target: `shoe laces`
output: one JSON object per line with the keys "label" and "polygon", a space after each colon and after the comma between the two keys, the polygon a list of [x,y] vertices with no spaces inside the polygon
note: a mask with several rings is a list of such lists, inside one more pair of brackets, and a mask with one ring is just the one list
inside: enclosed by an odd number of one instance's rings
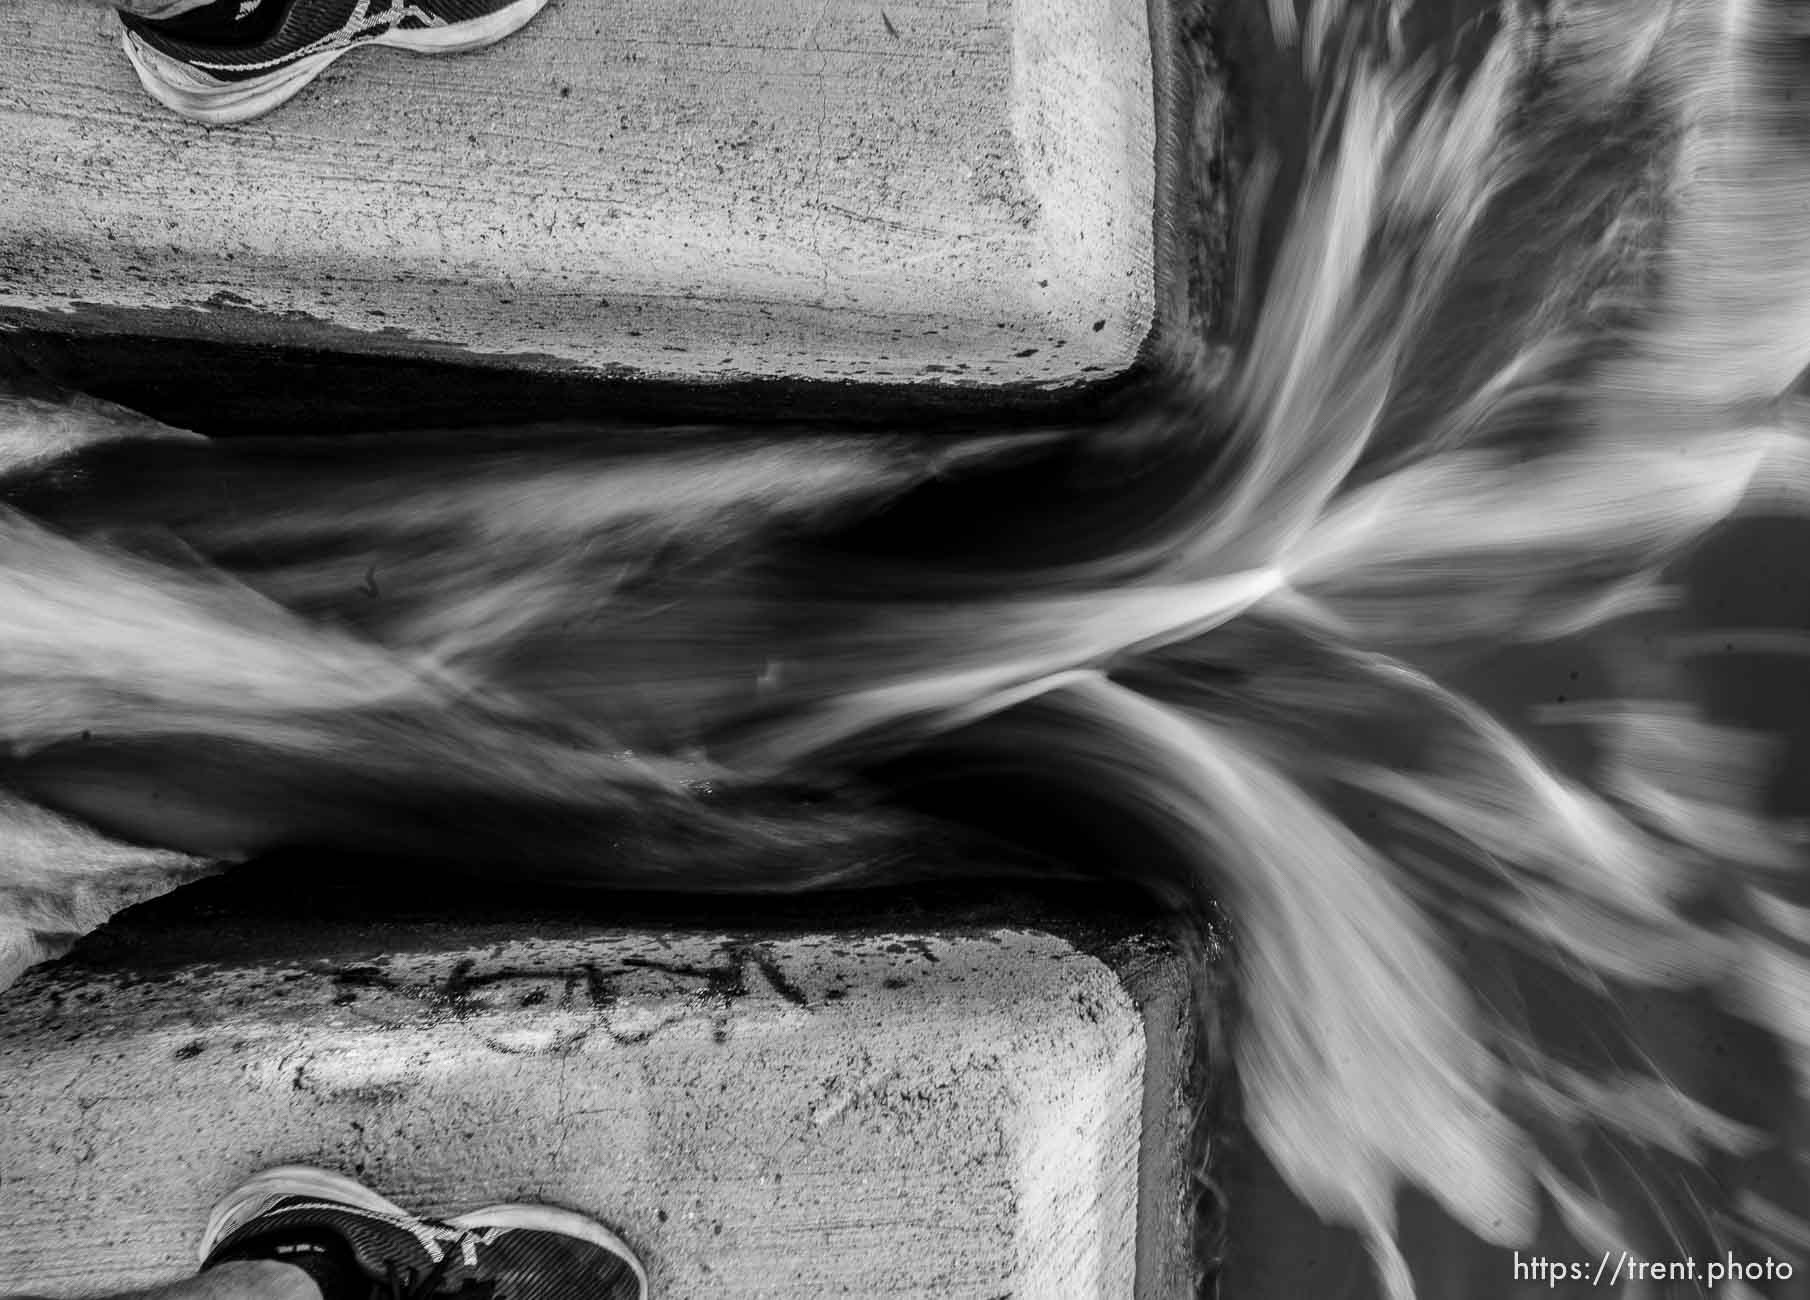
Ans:
{"label": "shoe laces", "polygon": [[506,1296],[498,1295],[494,1281],[467,1277],[455,1287],[451,1284],[450,1274],[454,1265],[455,1253],[449,1250],[429,1269],[418,1271],[413,1268],[399,1269],[394,1260],[386,1261],[386,1276],[374,1285],[370,1300],[507,1300]]}

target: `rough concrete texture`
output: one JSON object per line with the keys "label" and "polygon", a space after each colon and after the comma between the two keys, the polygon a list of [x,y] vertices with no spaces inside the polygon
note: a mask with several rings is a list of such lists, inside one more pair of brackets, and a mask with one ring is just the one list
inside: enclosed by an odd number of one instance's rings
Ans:
{"label": "rough concrete texture", "polygon": [[990,385],[1074,383],[1125,370],[1153,327],[1154,98],[1146,0],[755,0],[555,0],[524,32],[485,52],[441,60],[366,48],[349,55],[288,106],[245,126],[209,129],[175,118],[143,95],[120,50],[117,20],[100,5],[0,0],[0,139],[10,162],[0,186],[0,322],[250,342],[686,380],[760,377]]}
{"label": "rough concrete texture", "polygon": [[754,941],[691,932],[546,938],[298,959],[188,964],[146,975],[62,964],[38,969],[0,999],[0,1277],[8,1287],[58,1297],[156,1283],[188,1272],[208,1204],[258,1167],[300,1160],[345,1171],[432,1215],[499,1200],[552,1200],[604,1217],[645,1255],[656,1297],[886,1296],[1041,1299],[1182,1296],[1187,1251],[1178,1159],[1185,1120],[1182,974],[1165,949],[1133,943],[1109,964],[1047,933],[1000,929],[963,935],[808,936]]}

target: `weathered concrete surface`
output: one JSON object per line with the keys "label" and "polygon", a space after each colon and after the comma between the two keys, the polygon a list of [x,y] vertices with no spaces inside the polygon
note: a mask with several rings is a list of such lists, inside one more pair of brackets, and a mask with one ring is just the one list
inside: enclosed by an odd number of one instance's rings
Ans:
{"label": "weathered concrete surface", "polygon": [[1156,114],[1147,0],[762,0],[726,5],[713,0],[557,0],[521,34],[490,50],[449,61],[358,50],[283,110],[243,127],[207,129],[169,115],[141,92],[122,54],[112,13],[99,5],[0,0],[0,140],[10,163],[0,184],[0,319],[23,324],[507,364],[684,381],[763,377],[977,385],[1068,384],[1124,371],[1152,329]]}
{"label": "weathered concrete surface", "polygon": [[608,1219],[646,1256],[655,1296],[714,1297],[1178,1297],[1186,1293],[1184,986],[1177,962],[1163,947],[1129,938],[1101,960],[1048,933],[1023,930],[750,938],[703,932],[569,933],[503,939],[406,926],[372,951],[342,923],[312,958],[292,928],[251,936],[217,962],[185,961],[157,971],[72,959],[34,972],[0,999],[0,1276],[7,1288],[58,1296],[154,1283],[186,1273],[209,1202],[260,1166],[302,1160],[346,1171],[431,1214],[501,1199],[547,1199]]}

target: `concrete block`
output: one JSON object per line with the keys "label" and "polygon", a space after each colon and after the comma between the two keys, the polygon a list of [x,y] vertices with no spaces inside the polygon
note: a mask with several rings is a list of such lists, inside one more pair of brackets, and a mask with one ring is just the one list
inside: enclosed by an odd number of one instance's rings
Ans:
{"label": "concrete block", "polygon": [[556,0],[524,32],[485,52],[438,60],[368,49],[351,53],[292,104],[247,126],[209,129],[172,117],[142,94],[120,50],[117,20],[100,4],[0,0],[0,136],[9,165],[0,186],[0,322],[35,329],[201,339],[682,382],[775,378],[952,386],[1065,385],[1124,372],[1153,329],[1157,105],[1147,0]]}
{"label": "concrete block", "polygon": [[[540,924],[482,927],[387,926],[379,943],[344,926],[273,925],[220,952],[155,963],[73,956],[32,973],[0,998],[0,1275],[5,1288],[58,1297],[153,1284],[186,1274],[209,1203],[258,1167],[299,1160],[343,1170],[433,1215],[498,1200],[552,1199],[612,1222],[646,1257],[655,1296],[705,1300],[807,1296],[1153,1300],[1186,1295],[1186,981],[1166,947],[1131,936],[1086,950],[1053,932],[997,927],[765,935],[694,930],[618,931]],[[143,951],[181,945],[156,937]]]}

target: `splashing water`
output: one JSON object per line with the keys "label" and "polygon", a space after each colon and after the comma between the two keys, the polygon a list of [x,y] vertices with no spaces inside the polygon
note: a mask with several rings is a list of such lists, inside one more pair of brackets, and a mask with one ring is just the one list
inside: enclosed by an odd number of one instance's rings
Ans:
{"label": "splashing water", "polygon": [[[554,433],[208,443],[90,401],[0,407],[0,819],[0,983],[124,904],[228,861],[287,844],[355,848],[602,885],[787,891],[971,869],[961,834],[898,797],[887,774],[930,756],[969,782],[1022,781],[1140,833],[1136,861],[1049,863],[1028,853],[1022,870],[1107,872],[1155,896],[1198,936],[1228,915],[1241,979],[1234,1063],[1249,1129],[1287,1185],[1322,1218],[1360,1232],[1388,1296],[1414,1293],[1396,1207],[1414,1187],[1486,1244],[1522,1247],[1554,1223],[1584,1247],[1679,1255],[1731,1244],[1802,1258],[1810,1069],[1810,899],[1798,832],[1759,807],[1774,748],[1703,713],[1670,627],[1692,555],[1740,514],[1802,515],[1810,495],[1810,401],[1797,393],[1810,343],[1810,109],[1791,93],[1810,65],[1810,19],[1779,0],[1568,0],[1503,7],[1479,64],[1461,77],[1405,53],[1409,9],[1272,2],[1270,41],[1298,64],[1312,123],[1294,192],[1251,207],[1240,265],[1272,237],[1268,271],[1239,289],[1231,378],[1181,370],[1164,402],[1104,429],[1009,438],[581,439]],[[1787,1088],[1736,1117],[1702,1100],[1710,1036],[1680,1040],[1681,1007],[1694,1027],[1737,1025],[1777,1056]],[[1537,711],[1515,706],[1497,680],[1508,653],[1564,653],[1595,666],[1597,696]]]}

